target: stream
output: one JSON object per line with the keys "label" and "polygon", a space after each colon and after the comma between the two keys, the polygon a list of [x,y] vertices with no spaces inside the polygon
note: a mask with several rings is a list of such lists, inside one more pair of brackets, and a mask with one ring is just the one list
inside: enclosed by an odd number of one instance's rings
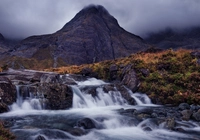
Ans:
{"label": "stream", "polygon": [[[146,94],[128,92],[135,101],[137,105],[129,105],[125,99],[121,95],[120,91],[110,91],[106,94],[101,86],[109,83],[93,78],[90,78],[85,81],[74,81],[78,84],[71,86],[73,93],[73,103],[72,108],[64,110],[45,110],[45,103],[43,95],[38,93],[38,96],[33,96],[30,92],[26,98],[22,97],[19,89],[21,85],[16,85],[17,91],[17,102],[10,106],[10,111],[6,113],[0,114],[0,119],[4,120],[6,125],[16,136],[16,140],[90,140],[196,140],[200,139],[200,122],[176,120],[176,128],[184,131],[176,131],[165,128],[165,122],[160,122],[154,117],[149,117],[140,119],[136,118],[132,115],[133,111],[141,111],[146,109],[157,110],[165,107],[153,104]],[[96,92],[95,96],[87,93],[86,89],[95,87]]]}

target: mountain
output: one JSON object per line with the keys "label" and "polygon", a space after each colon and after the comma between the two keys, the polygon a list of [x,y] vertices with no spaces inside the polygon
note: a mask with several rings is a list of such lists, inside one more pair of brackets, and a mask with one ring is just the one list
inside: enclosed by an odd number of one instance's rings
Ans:
{"label": "mountain", "polygon": [[[145,49],[146,45],[142,38],[126,31],[121,27],[119,25],[116,19],[108,13],[108,12],[104,7],[100,6],[88,6],[75,15],[75,17],[70,21],[61,29],[55,33],[47,35],[33,36],[26,38],[16,45],[14,50],[9,54],[14,58],[19,60],[20,58],[29,60],[34,58],[34,62],[40,63],[44,62],[46,66],[44,67],[53,67],[59,66],[76,64],[78,65],[87,63],[91,63],[123,57],[129,56],[131,54]],[[22,63],[21,61],[17,63]]]}
{"label": "mountain", "polygon": [[0,42],[4,41],[4,37],[0,32]]}
{"label": "mountain", "polygon": [[0,59],[2,54],[2,53],[7,52],[9,50],[6,44],[4,36],[0,33]]}
{"label": "mountain", "polygon": [[159,48],[166,49],[171,48],[176,49],[180,48],[191,49],[200,49],[200,27],[194,27],[186,29],[183,30],[175,31],[169,28],[165,30],[161,31],[157,33],[153,33],[149,35],[149,37],[145,39],[145,41],[158,47]]}

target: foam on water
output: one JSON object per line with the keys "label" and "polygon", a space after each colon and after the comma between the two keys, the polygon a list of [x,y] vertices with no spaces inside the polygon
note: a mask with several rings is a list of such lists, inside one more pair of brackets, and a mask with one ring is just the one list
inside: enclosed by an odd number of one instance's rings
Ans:
{"label": "foam on water", "polygon": [[[91,78],[85,81],[74,81],[78,84],[71,86],[73,93],[73,107],[68,110],[59,110],[55,111],[47,110],[43,110],[42,105],[39,99],[29,94],[29,98],[23,98],[21,95],[19,86],[17,86],[17,99],[16,103],[11,106],[11,111],[7,113],[1,114],[0,113],[0,117],[11,117],[23,116],[15,126],[20,128],[11,130],[16,133],[15,134],[23,132],[26,136],[30,135],[29,139],[36,139],[40,135],[47,139],[65,139],[69,138],[73,140],[84,140],[86,139],[97,140],[147,140],[151,139],[156,140],[169,140],[190,139],[194,138],[191,135],[165,130],[162,126],[156,125],[149,119],[144,120],[138,124],[131,123],[133,118],[126,116],[121,116],[118,112],[121,108],[126,109],[133,108],[140,109],[140,107],[145,108],[148,106],[155,106],[148,97],[147,95],[138,93],[132,93],[129,89],[129,93],[135,101],[137,105],[133,106],[128,105],[125,99],[123,99],[120,92],[116,90],[112,91],[105,92],[102,85],[108,84],[103,81],[93,78]],[[82,136],[73,136],[67,132],[61,130],[48,128],[42,129],[39,127],[31,127],[31,123],[35,123],[35,117],[36,119],[42,127],[44,127],[44,123],[52,122],[49,124],[45,124],[45,126],[51,126],[62,120],[70,121],[73,119],[79,120],[83,118],[90,118],[103,127],[100,129],[93,129],[88,133]],[[185,130],[199,132],[200,128],[196,123],[188,122],[188,124],[185,122],[175,122],[178,123],[183,123],[183,125],[187,124],[188,127],[181,127]],[[90,94],[86,89],[92,87],[95,91],[95,95]],[[146,127],[150,128],[152,131],[145,131]],[[19,126],[24,122],[25,126]],[[61,135],[66,138],[60,138]],[[29,129],[25,129],[28,125]],[[44,134],[48,133],[48,135]]]}

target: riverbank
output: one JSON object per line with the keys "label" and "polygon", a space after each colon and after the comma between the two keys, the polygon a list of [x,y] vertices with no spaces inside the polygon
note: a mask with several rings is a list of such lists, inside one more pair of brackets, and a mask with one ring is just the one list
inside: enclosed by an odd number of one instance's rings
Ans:
{"label": "riverbank", "polygon": [[52,71],[57,72],[61,74],[69,73],[74,74],[80,74],[86,76],[93,76],[111,82],[121,82],[124,77],[124,73],[128,73],[130,71],[135,71],[138,82],[138,88],[133,90],[135,91],[145,93],[150,97],[155,104],[172,104],[177,105],[181,103],[185,102],[189,104],[200,104],[200,87],[199,83],[200,79],[200,53],[182,49],[174,51],[172,49],[163,51],[151,48],[145,52],[141,52],[130,56],[126,58],[124,58],[96,63],[87,65],[73,66],[64,67],[48,69],[45,71]]}

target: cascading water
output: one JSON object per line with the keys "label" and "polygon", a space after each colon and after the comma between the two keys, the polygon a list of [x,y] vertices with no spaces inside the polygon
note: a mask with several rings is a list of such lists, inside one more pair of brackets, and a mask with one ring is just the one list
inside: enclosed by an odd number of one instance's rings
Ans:
{"label": "cascading water", "polygon": [[115,105],[125,105],[126,103],[126,102],[122,97],[120,93],[121,92],[115,91],[110,91],[109,93],[105,93],[102,88],[103,87],[100,87],[96,89],[97,95],[94,97],[90,94],[82,92],[81,91],[77,86],[72,86],[73,92],[74,93],[73,98],[73,108],[90,108],[99,107]]}
{"label": "cascading water", "polygon": [[120,92],[115,88],[111,88],[113,89],[105,92],[103,87],[108,83],[92,78],[91,78],[85,81],[75,81],[78,85],[71,85],[73,92],[73,107],[68,110],[60,110],[56,111],[44,110],[43,106],[41,103],[41,94],[32,94],[30,91],[28,96],[22,96],[20,90],[21,86],[17,86],[17,102],[11,106],[11,111],[0,115],[0,118],[7,121],[12,121],[9,126],[17,137],[17,140],[36,140],[40,139],[49,140],[57,140],[55,139],[64,140],[68,139],[75,140],[131,140],[181,140],[187,140],[200,139],[199,133],[200,131],[200,124],[193,122],[184,123],[186,122],[175,122],[181,128],[189,132],[193,132],[192,134],[186,133],[182,133],[165,129],[166,122],[158,125],[158,122],[164,120],[158,120],[152,117],[145,119],[145,115],[147,116],[152,114],[148,109],[157,108],[151,102],[147,95],[143,94],[129,92],[130,96],[134,99],[137,104],[136,106],[128,105],[127,101],[123,99]]}
{"label": "cascading water", "polygon": [[42,110],[45,106],[44,102],[42,102],[43,96],[42,94],[36,93],[35,95],[29,91],[29,86],[23,86],[24,87],[26,88],[25,92],[26,91],[24,95],[23,96],[21,92],[20,91],[20,90],[22,86],[21,86],[19,85],[16,86],[17,95],[17,99],[16,103],[15,103],[10,107],[11,111],[22,110]]}

